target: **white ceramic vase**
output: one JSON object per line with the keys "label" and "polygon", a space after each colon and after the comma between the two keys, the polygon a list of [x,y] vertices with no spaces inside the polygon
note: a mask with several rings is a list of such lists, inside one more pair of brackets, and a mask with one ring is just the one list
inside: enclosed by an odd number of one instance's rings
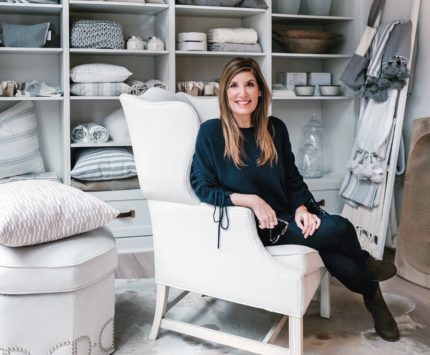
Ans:
{"label": "white ceramic vase", "polygon": [[331,4],[332,0],[305,0],[306,2],[306,6],[308,10],[309,15],[322,16],[328,16],[330,13]]}
{"label": "white ceramic vase", "polygon": [[273,2],[274,8],[274,12],[275,12],[283,14],[298,14],[300,6],[301,0],[276,0]]}

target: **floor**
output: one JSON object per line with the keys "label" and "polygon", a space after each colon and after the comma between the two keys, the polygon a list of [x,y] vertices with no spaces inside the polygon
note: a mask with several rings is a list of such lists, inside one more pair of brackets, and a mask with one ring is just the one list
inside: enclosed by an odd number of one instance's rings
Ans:
{"label": "floor", "polygon": [[[430,289],[426,289],[411,283],[397,276],[382,283],[381,287],[384,293],[389,293],[402,296],[409,300],[415,304],[415,309],[409,314],[413,320],[419,323],[424,327],[424,331],[430,339]],[[119,256],[119,267],[115,274],[116,278],[131,279],[150,278],[154,278],[154,257],[152,252],[147,253],[133,254],[124,254]],[[394,260],[394,253],[387,250],[383,259],[390,260]],[[337,280],[333,279],[331,283],[338,284]]]}

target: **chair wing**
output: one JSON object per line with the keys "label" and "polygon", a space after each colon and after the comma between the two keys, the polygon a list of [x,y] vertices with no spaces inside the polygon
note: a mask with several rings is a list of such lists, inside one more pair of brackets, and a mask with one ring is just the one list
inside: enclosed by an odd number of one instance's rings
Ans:
{"label": "chair wing", "polygon": [[154,102],[148,101],[143,98],[125,94],[120,97],[129,128],[139,179],[143,194],[147,199],[183,203],[195,204],[199,202],[192,190],[189,180],[190,167],[196,139],[200,124],[198,116],[188,104],[180,101],[162,101]]}

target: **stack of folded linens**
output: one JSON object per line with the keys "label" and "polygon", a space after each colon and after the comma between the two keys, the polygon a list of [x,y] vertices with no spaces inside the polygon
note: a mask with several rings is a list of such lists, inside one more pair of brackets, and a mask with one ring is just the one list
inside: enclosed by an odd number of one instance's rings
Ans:
{"label": "stack of folded linens", "polygon": [[254,29],[250,28],[215,28],[208,31],[208,50],[211,51],[236,52],[262,52],[261,46],[258,42],[258,34]]}

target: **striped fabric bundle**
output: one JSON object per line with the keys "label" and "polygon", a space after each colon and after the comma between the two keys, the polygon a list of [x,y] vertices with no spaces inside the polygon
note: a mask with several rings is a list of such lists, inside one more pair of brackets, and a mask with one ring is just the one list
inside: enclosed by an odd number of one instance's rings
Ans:
{"label": "striped fabric bundle", "polygon": [[107,148],[105,149],[90,149],[82,150],[78,157],[75,165],[71,173],[72,177],[79,180],[90,181],[97,181],[119,179],[132,177],[137,175],[135,163],[133,154],[125,149],[117,148]]}
{"label": "striped fabric bundle", "polygon": [[78,96],[118,96],[124,93],[130,93],[131,87],[125,83],[121,82],[109,82],[105,83],[75,83],[71,84],[70,89],[71,94]]}
{"label": "striped fabric bundle", "polygon": [[39,149],[39,140],[37,130],[37,126],[36,115],[32,101],[23,101],[5,111],[0,113],[0,179],[12,176],[30,173],[39,173],[45,171],[43,161]]}

